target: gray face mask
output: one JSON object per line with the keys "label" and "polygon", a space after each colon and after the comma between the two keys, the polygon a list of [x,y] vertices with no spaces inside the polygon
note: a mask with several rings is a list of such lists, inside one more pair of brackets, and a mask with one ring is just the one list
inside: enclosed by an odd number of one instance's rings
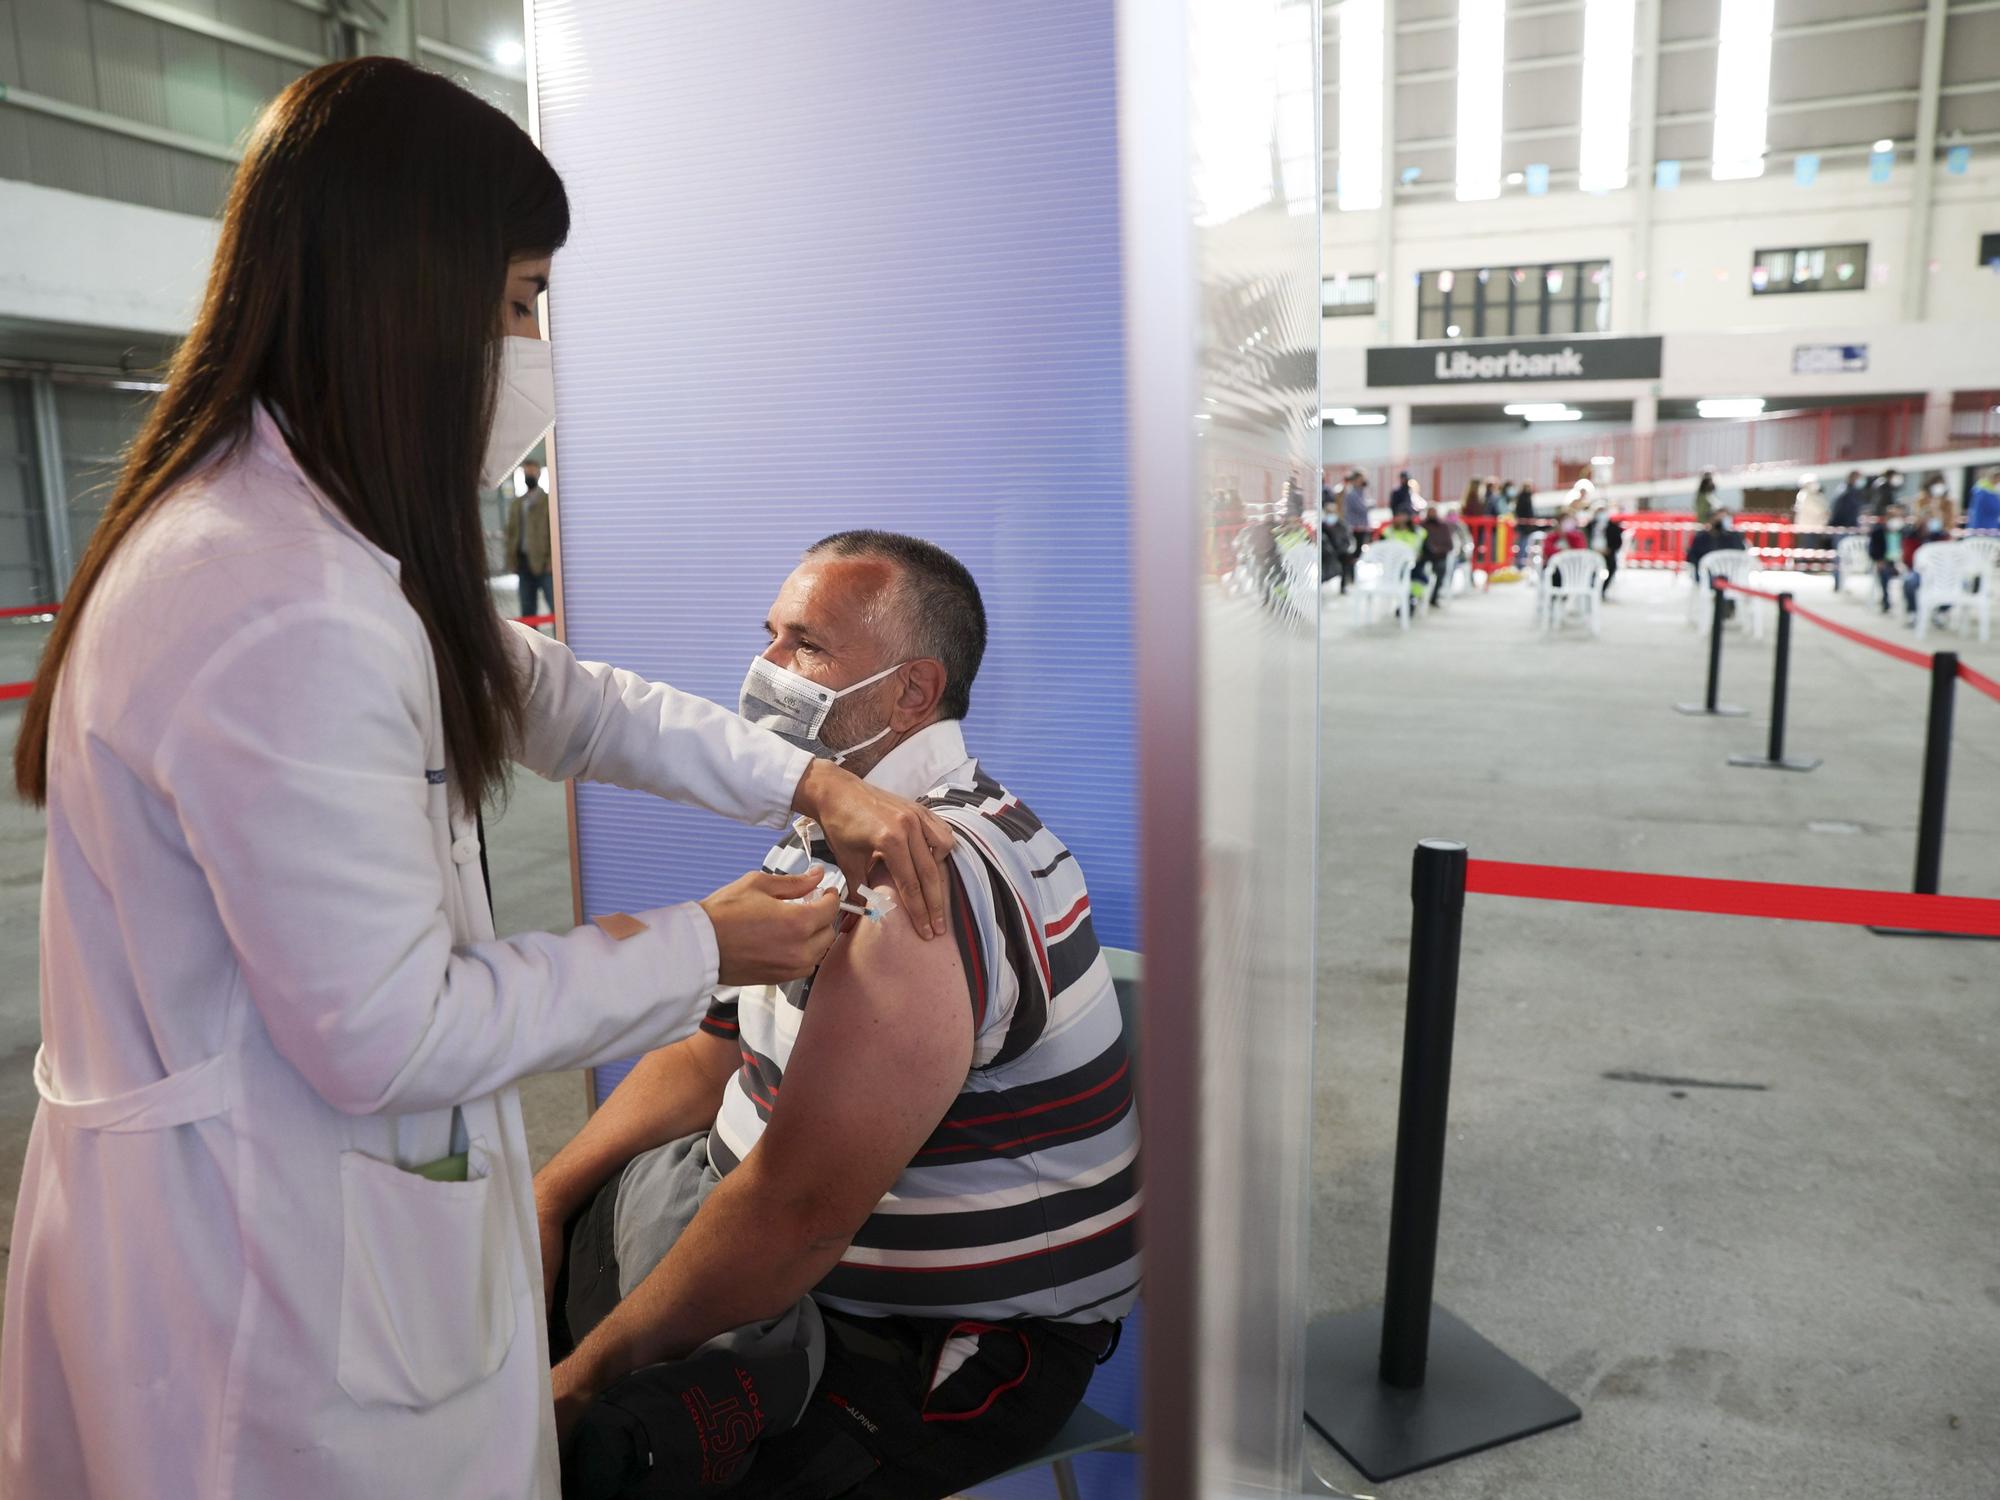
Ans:
{"label": "gray face mask", "polygon": [[749,722],[774,733],[786,741],[837,764],[891,733],[887,723],[877,733],[851,746],[836,749],[824,744],[819,737],[836,701],[884,679],[909,663],[899,663],[841,690],[832,689],[758,656],[753,658],[739,693],[739,714]]}

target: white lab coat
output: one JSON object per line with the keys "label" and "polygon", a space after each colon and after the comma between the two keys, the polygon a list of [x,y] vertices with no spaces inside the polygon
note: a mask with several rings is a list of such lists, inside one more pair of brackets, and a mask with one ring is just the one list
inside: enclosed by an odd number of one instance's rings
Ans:
{"label": "white lab coat", "polygon": [[[638,913],[649,930],[619,943],[594,928],[494,940],[471,818],[448,796],[434,671],[424,631],[398,588],[398,563],[360,537],[306,482],[269,417],[260,411],[251,440],[180,488],[124,547],[86,608],[54,705],[42,928],[40,1095],[15,1218],[0,1359],[0,1494],[11,1500],[323,1500],[415,1496],[497,1500],[559,1493],[530,1163],[514,1081],[635,1053],[686,1034],[717,977],[713,928],[694,904]],[[809,757],[711,704],[574,657],[556,641],[510,626],[532,689],[521,762],[546,777],[610,780],[777,827]],[[471,1144],[469,1181],[432,1182],[403,1169],[451,1152],[454,1105]]]}

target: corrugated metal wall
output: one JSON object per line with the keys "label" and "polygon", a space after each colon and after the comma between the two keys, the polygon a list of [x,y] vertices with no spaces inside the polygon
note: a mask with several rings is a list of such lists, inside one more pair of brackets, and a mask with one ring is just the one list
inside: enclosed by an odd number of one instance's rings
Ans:
{"label": "corrugated metal wall", "polygon": [[[242,140],[271,98],[309,68],[340,54],[385,47],[392,39],[335,24],[322,0],[0,0],[0,177],[203,218],[215,215],[224,201]],[[108,369],[101,379],[55,370],[66,359],[69,330],[9,326],[6,352],[24,368],[0,371],[0,605],[54,602],[99,515],[125,446],[143,418],[147,393]],[[414,0],[417,57],[526,123],[528,98],[520,63],[506,60],[524,41],[523,0]],[[31,225],[8,225],[9,233],[35,232]]]}
{"label": "corrugated metal wall", "polygon": [[[239,142],[269,99],[307,69],[353,48],[374,49],[385,39],[338,26],[315,0],[0,0],[0,176],[202,217],[215,213],[223,200]],[[526,122],[526,88],[518,65],[495,62],[496,51],[523,40],[522,0],[418,0],[418,58]]]}

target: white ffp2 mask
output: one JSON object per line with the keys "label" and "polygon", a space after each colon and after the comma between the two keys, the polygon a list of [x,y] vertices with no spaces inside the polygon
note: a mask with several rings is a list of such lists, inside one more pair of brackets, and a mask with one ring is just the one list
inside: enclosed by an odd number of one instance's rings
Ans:
{"label": "white ffp2 mask", "polygon": [[496,489],[546,434],[555,420],[552,350],[548,341],[520,336],[502,338],[498,387],[479,477],[482,489]]}
{"label": "white ffp2 mask", "polygon": [[839,764],[852,754],[880,740],[890,732],[890,725],[856,744],[836,749],[818,739],[836,700],[881,681],[909,663],[899,663],[838,691],[769,661],[761,655],[752,659],[739,694],[739,714],[745,719],[822,758],[830,759]]}

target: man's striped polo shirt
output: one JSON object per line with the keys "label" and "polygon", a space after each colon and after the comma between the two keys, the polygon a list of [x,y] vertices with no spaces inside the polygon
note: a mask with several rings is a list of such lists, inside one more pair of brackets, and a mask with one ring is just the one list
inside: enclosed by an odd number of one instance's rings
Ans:
{"label": "man's striped polo shirt", "polygon": [[[1115,1320],[1130,1310],[1138,1284],[1139,1139],[1132,1078],[1116,993],[1092,926],[1088,893],[1076,861],[1051,831],[967,756],[956,721],[928,726],[885,756],[866,780],[936,810],[961,836],[951,859],[951,896],[975,1023],[973,1063],[956,1101],[813,1295],[829,1306],[860,1316],[909,1315],[989,1320],[1030,1317],[1079,1322]],[[812,982],[719,993],[703,1027],[738,1042],[744,1063],[727,1089],[710,1138],[711,1160],[725,1176],[757,1142],[780,1090]],[[787,871],[830,860],[807,823],[765,861],[768,870]]]}

